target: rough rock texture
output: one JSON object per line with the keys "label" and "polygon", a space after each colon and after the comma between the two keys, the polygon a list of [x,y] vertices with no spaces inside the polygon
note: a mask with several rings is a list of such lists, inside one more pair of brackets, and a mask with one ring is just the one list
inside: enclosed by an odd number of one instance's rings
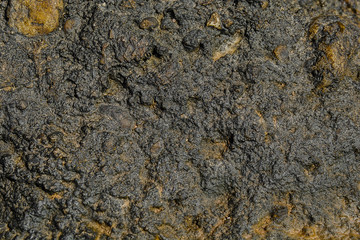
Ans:
{"label": "rough rock texture", "polygon": [[355,0],[94,0],[64,0],[63,6],[60,0],[1,0],[0,5],[0,239],[157,239],[360,239],[360,4]]}

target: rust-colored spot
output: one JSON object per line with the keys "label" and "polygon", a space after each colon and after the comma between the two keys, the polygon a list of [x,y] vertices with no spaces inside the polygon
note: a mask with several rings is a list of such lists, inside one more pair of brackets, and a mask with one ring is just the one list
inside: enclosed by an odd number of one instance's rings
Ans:
{"label": "rust-colored spot", "polygon": [[205,139],[201,142],[200,147],[200,153],[206,160],[215,159],[221,159],[223,158],[223,154],[226,152],[227,148],[227,141],[214,141],[210,139]]}
{"label": "rust-colored spot", "polygon": [[105,235],[109,237],[111,236],[112,228],[112,227],[105,224],[101,224],[101,223],[94,221],[90,221],[92,222],[88,222],[87,227],[97,234],[96,238],[94,239],[96,240],[100,239],[102,235]]}
{"label": "rust-colored spot", "polygon": [[63,198],[61,197],[63,196],[57,193],[53,194],[48,197],[52,200],[59,199]]}

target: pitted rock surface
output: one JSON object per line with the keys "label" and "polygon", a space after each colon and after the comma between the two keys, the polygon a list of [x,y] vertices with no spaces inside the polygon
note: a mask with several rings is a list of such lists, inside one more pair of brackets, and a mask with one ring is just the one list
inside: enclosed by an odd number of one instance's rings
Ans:
{"label": "pitted rock surface", "polygon": [[50,239],[73,240],[138,239],[143,240],[204,239],[360,239],[360,28],[359,3],[355,0],[166,0],[63,0],[2,0],[0,4],[0,239]]}

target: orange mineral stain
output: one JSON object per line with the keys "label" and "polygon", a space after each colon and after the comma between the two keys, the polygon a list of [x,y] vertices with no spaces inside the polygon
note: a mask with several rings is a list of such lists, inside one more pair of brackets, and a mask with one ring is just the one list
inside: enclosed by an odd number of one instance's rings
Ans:
{"label": "orange mineral stain", "polygon": [[31,37],[48,34],[55,30],[59,26],[59,21],[63,7],[63,0],[11,0],[9,7],[8,13],[9,25],[14,28],[18,30],[21,34]]}

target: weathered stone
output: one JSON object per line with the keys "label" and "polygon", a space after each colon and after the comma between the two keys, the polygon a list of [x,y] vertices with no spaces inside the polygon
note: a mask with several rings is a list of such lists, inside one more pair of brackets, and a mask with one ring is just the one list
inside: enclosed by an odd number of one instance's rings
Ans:
{"label": "weathered stone", "polygon": [[[359,211],[360,199],[360,28],[357,0],[243,0],[239,1],[207,0],[194,1],[164,0],[107,0],[95,1],[67,0],[61,27],[46,36],[44,27],[59,20],[61,7],[53,8],[59,1],[4,0],[0,12],[2,18],[6,15],[14,28],[10,28],[5,20],[0,22],[0,199],[0,239],[207,239],[211,240],[224,239],[360,239]],[[207,23],[215,11],[220,16],[215,23]],[[41,21],[33,16],[42,15]]]}

